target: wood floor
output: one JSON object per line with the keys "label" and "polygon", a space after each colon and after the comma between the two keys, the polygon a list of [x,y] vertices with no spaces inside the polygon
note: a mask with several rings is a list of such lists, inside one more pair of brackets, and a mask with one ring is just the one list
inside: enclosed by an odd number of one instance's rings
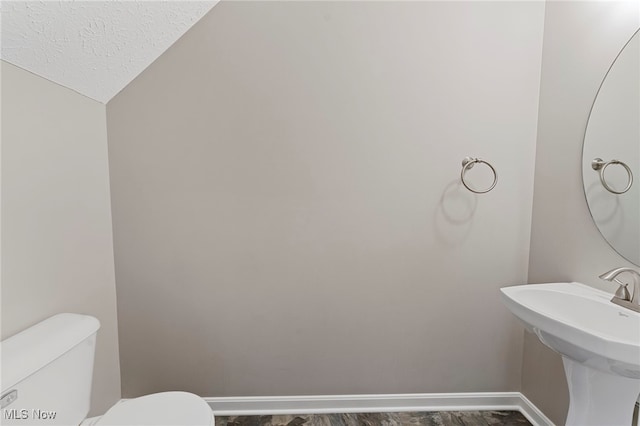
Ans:
{"label": "wood floor", "polygon": [[518,411],[447,411],[445,412],[415,412],[328,414],[292,415],[237,416],[216,416],[216,426],[366,426],[482,426],[495,425],[518,426],[524,425],[531,426],[531,423]]}

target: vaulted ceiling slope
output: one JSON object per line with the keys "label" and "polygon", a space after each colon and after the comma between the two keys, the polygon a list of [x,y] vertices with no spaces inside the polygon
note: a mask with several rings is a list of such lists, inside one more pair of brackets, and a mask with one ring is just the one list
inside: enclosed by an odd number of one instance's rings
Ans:
{"label": "vaulted ceiling slope", "polygon": [[80,1],[7,1],[3,0],[0,7],[1,19],[1,59],[76,91],[105,104],[165,51],[216,4],[218,0],[192,1],[142,1],[138,0]]}

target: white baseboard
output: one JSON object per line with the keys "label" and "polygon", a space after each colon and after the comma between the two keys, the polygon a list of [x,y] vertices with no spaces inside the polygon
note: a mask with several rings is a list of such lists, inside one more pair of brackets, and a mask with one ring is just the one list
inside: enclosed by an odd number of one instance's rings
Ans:
{"label": "white baseboard", "polygon": [[257,415],[280,414],[310,414],[333,413],[429,411],[458,411],[503,410],[519,411],[535,426],[553,426],[552,422],[520,392],[500,392],[496,393],[450,393],[416,394],[360,395],[285,396],[281,397],[234,397],[204,398],[212,408],[214,415]]}

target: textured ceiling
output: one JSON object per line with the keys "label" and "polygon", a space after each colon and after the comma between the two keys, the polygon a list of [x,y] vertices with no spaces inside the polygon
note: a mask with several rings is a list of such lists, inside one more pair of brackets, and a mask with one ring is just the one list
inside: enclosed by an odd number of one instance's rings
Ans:
{"label": "textured ceiling", "polygon": [[216,4],[218,0],[196,1],[28,1],[3,1],[1,3],[1,50],[0,57],[4,60],[101,102],[106,103],[158,57]]}

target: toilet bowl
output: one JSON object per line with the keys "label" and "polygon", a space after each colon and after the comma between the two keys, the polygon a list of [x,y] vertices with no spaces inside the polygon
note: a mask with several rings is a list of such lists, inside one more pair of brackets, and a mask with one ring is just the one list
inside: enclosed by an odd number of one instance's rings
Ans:
{"label": "toilet bowl", "polygon": [[110,408],[104,415],[87,419],[79,425],[84,426],[130,426],[134,425],[165,426],[183,425],[188,426],[204,425],[213,426],[214,422],[213,413],[206,402],[197,395],[186,392],[161,392],[122,401]]}
{"label": "toilet bowl", "polygon": [[1,342],[0,346],[2,375],[0,381],[2,412],[2,425],[29,425],[134,426],[152,425],[157,426],[214,426],[214,416],[208,404],[196,394],[177,391],[157,393],[118,402],[100,417],[85,418],[89,410],[96,338],[100,323],[95,317],[66,313],[53,316]]}
{"label": "toilet bowl", "polygon": [[215,424],[213,414],[208,404],[201,398],[195,394],[184,392],[162,392],[119,402],[107,411],[104,415],[87,419],[82,422],[80,426],[127,426],[138,425],[161,426],[180,425],[191,426],[202,425],[211,426]]}

